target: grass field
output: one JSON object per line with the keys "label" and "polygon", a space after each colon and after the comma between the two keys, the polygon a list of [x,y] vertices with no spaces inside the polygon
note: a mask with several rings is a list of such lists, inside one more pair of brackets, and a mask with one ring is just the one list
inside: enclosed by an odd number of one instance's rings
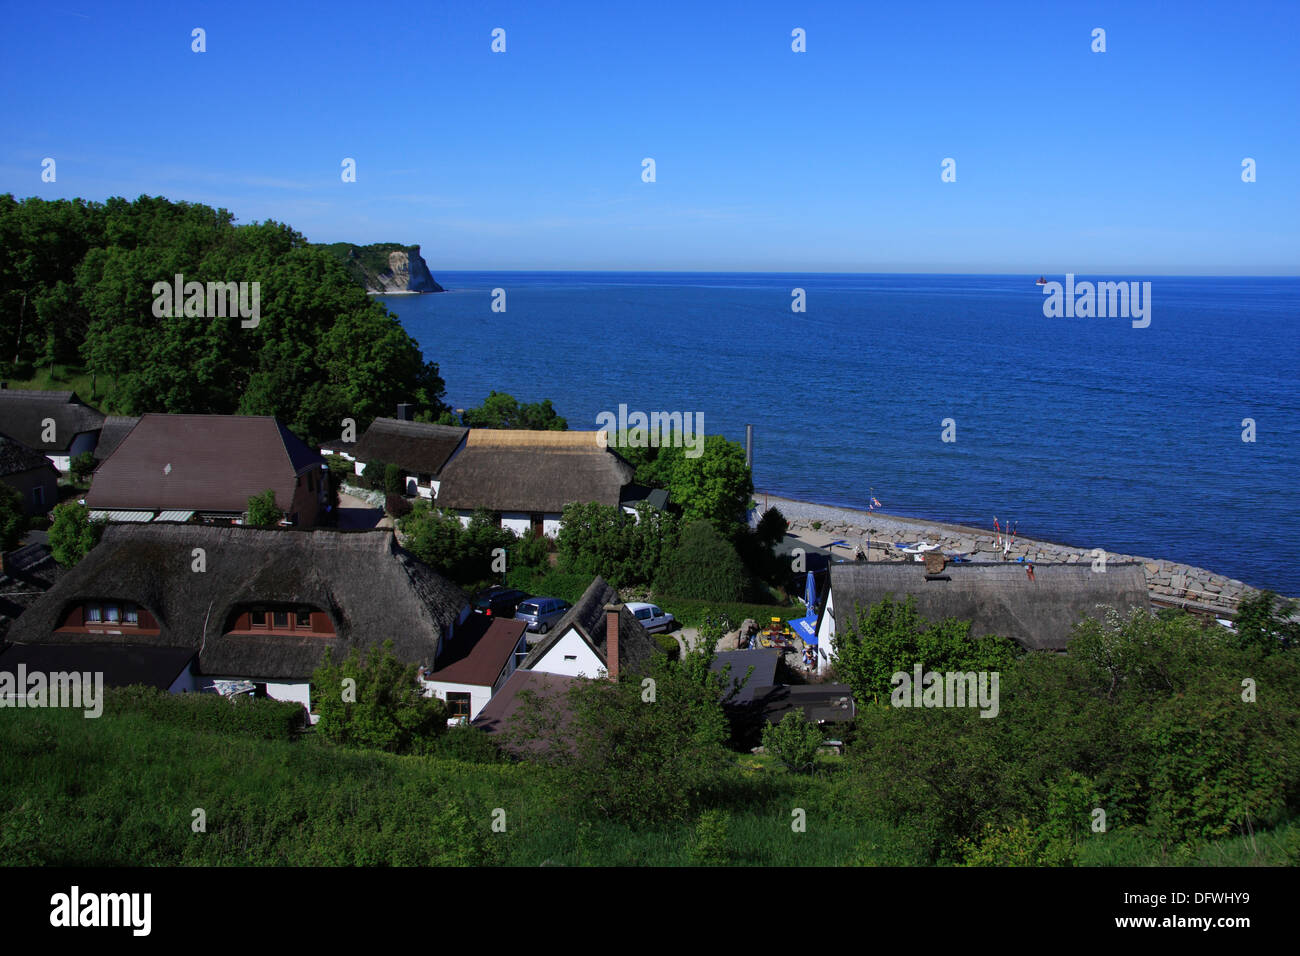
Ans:
{"label": "grass field", "polygon": [[[690,865],[703,862],[758,866],[917,864],[904,833],[845,817],[837,811],[836,790],[851,783],[831,760],[813,777],[790,776],[765,757],[738,756],[721,829],[706,840],[696,823],[635,828],[591,815],[567,801],[565,781],[554,771],[528,764],[472,763],[446,757],[407,757],[340,749],[309,733],[297,739],[266,740],[177,726],[143,713],[110,708],[100,719],[85,719],[80,711],[0,709],[0,862],[11,865]],[[1296,860],[1300,827],[1293,826],[1169,854],[1140,833],[1118,830],[1086,840],[1079,861],[1086,865],[1277,865]],[[803,833],[791,827],[801,809],[807,822]]]}

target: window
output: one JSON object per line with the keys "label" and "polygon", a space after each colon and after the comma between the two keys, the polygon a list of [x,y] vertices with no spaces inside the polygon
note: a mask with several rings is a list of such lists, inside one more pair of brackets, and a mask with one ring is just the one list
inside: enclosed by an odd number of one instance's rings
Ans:
{"label": "window", "polygon": [[118,623],[120,619],[120,609],[118,605],[112,604],[107,604],[103,606],[104,620],[109,623]]}
{"label": "window", "polygon": [[124,607],[124,623],[135,625],[138,624],[138,609],[135,605],[129,604]]}
{"label": "window", "polygon": [[45,505],[45,490],[43,486],[37,486],[32,489],[32,494],[33,504],[38,507],[41,507]]}
{"label": "window", "polygon": [[307,609],[298,609],[295,613],[295,626],[299,628],[311,629],[311,612]]}
{"label": "window", "polygon": [[85,619],[86,623],[98,623],[102,621],[101,610],[100,605],[87,605],[85,609]]}
{"label": "window", "polygon": [[277,629],[287,629],[289,625],[288,612],[282,610],[272,611],[272,626]]}
{"label": "window", "polygon": [[450,717],[455,718],[460,717],[469,718],[471,709],[471,694],[463,692],[449,692],[446,699]]}
{"label": "window", "polygon": [[266,612],[264,609],[255,609],[250,612],[250,622],[252,627],[267,627]]}

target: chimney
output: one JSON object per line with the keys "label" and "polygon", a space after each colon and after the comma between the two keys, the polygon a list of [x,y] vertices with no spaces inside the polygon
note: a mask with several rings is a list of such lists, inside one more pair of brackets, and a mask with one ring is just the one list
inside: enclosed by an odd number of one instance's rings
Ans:
{"label": "chimney", "polygon": [[401,421],[413,421],[412,405],[408,403],[398,403],[396,411],[396,418]]}
{"label": "chimney", "polygon": [[606,643],[607,673],[610,680],[616,681],[619,676],[619,631],[621,604],[607,604],[604,608],[606,615]]}

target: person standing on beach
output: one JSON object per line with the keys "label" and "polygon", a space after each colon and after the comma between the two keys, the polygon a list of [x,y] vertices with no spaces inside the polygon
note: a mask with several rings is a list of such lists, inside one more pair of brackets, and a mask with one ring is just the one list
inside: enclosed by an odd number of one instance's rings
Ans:
{"label": "person standing on beach", "polygon": [[1030,581],[1035,581],[1034,566],[1032,562],[1031,562],[1027,564],[1027,576]]}

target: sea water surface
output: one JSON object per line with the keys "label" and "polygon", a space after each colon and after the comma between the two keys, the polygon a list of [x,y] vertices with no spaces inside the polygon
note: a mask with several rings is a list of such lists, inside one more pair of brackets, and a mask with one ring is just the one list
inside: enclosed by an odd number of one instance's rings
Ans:
{"label": "sea water surface", "polygon": [[[872,492],[888,513],[985,527],[1011,520],[1026,537],[1184,562],[1300,596],[1300,455],[1300,279],[1081,276],[1077,279],[1151,281],[1151,326],[1135,329],[1128,318],[1046,318],[1036,276],[644,273],[439,273],[445,294],[383,298],[443,374],[452,406],[477,406],[493,388],[527,402],[550,398],[572,428],[593,429],[602,410],[703,412],[705,429],[743,443],[746,423],[755,425],[754,482],[760,491],[834,505],[865,508]],[[806,313],[791,311],[795,288],[806,290]],[[505,289],[505,312],[492,312],[493,289]],[[956,441],[943,442],[944,419],[954,420]],[[1254,420],[1255,441],[1243,441],[1244,419]]]}

